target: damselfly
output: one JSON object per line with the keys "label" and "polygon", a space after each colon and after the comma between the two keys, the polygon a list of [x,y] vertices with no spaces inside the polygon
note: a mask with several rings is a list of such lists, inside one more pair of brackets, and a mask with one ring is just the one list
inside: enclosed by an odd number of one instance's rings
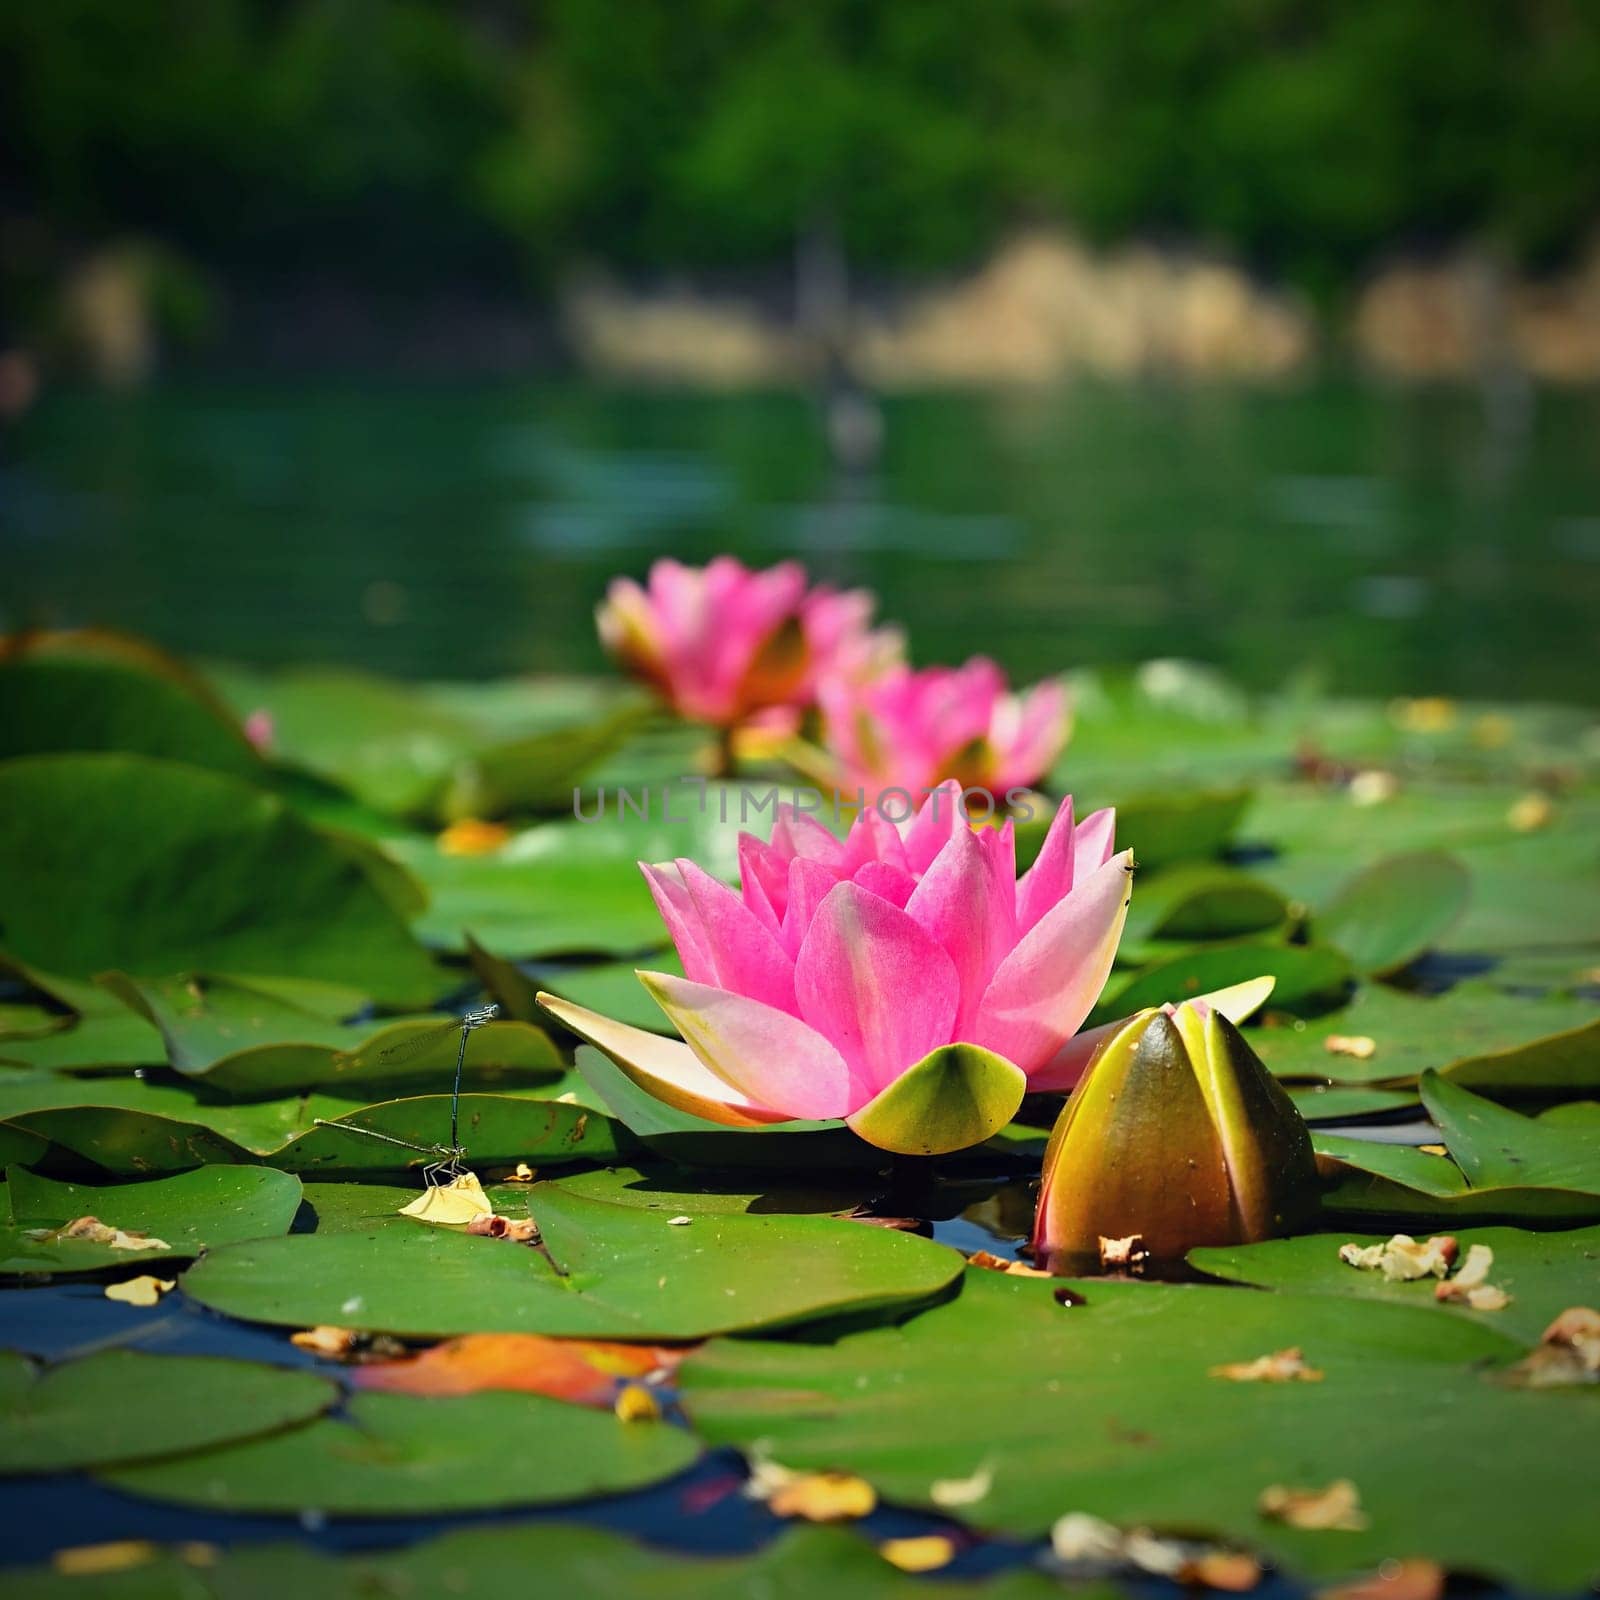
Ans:
{"label": "damselfly", "polygon": [[498,1017],[499,1005],[490,1004],[468,1011],[460,1017],[440,1024],[380,1052],[374,1059],[379,1066],[395,1066],[414,1059],[458,1029],[460,1034],[451,1098],[449,1144],[425,1145],[350,1123],[330,1119],[314,1118],[314,1125],[338,1129],[439,1158],[422,1169],[424,1181],[431,1186],[454,1179],[462,1173],[467,1152],[459,1141],[459,1102],[466,1051],[471,1033]]}

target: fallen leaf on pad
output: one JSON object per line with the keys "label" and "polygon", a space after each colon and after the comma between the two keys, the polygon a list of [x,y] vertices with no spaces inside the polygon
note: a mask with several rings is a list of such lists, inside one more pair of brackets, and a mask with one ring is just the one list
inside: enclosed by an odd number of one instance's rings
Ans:
{"label": "fallen leaf on pad", "polygon": [[400,1214],[427,1223],[445,1226],[462,1226],[493,1214],[493,1209],[475,1173],[465,1171],[446,1184],[427,1186],[422,1193],[400,1210]]}
{"label": "fallen leaf on pad", "polygon": [[104,1291],[105,1298],[139,1307],[151,1307],[158,1303],[162,1295],[174,1289],[176,1280],[163,1280],[150,1275],[140,1275],[121,1282],[106,1285]]}
{"label": "fallen leaf on pad", "polygon": [[1258,1498],[1257,1509],[1262,1516],[1294,1528],[1311,1531],[1361,1531],[1367,1528],[1368,1520],[1360,1505],[1359,1493],[1354,1483],[1347,1479],[1340,1479],[1321,1489],[1304,1489],[1273,1485],[1263,1490]]}

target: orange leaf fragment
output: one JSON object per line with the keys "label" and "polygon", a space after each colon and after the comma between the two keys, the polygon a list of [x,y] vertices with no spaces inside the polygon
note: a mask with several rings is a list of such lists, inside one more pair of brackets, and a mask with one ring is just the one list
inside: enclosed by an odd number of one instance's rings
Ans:
{"label": "orange leaf fragment", "polygon": [[1322,1380],[1324,1372],[1307,1364],[1299,1347],[1289,1347],[1249,1361],[1218,1365],[1209,1369],[1209,1375],[1237,1382],[1271,1382],[1278,1383],[1296,1381],[1316,1382]]}
{"label": "orange leaf fragment", "polygon": [[620,1421],[627,1423],[659,1420],[662,1414],[660,1402],[654,1393],[642,1384],[634,1383],[624,1383],[617,1393],[613,1406],[614,1413]]}
{"label": "orange leaf fragment", "polygon": [[437,847],[442,854],[453,856],[473,856],[496,853],[511,839],[511,830],[502,824],[475,818],[467,817],[450,824],[437,836]]}
{"label": "orange leaf fragment", "polygon": [[1257,1511],[1264,1517],[1298,1529],[1314,1531],[1361,1531],[1367,1528],[1368,1520],[1360,1505],[1359,1491],[1352,1481],[1341,1478],[1321,1489],[1290,1488],[1280,1485],[1269,1486],[1258,1496]]}
{"label": "orange leaf fragment", "polygon": [[1333,1586],[1317,1592],[1316,1600],[1441,1600],[1445,1586],[1445,1572],[1437,1563],[1423,1559],[1388,1560],[1375,1572],[1349,1583]]}
{"label": "orange leaf fragment", "polygon": [[638,1379],[675,1368],[685,1352],[656,1346],[555,1338],[536,1334],[471,1334],[433,1346],[411,1359],[366,1365],[351,1375],[356,1387],[425,1396],[461,1395],[490,1390],[528,1392],[588,1405],[611,1406],[619,1379]]}
{"label": "orange leaf fragment", "polygon": [[1228,1592],[1246,1592],[1256,1587],[1261,1582],[1262,1570],[1260,1561],[1246,1552],[1217,1549],[1206,1551],[1184,1563],[1176,1574],[1178,1581],[1184,1584]]}
{"label": "orange leaf fragment", "polygon": [[1048,1278],[1054,1275],[1048,1271],[1019,1260],[1011,1260],[985,1250],[979,1250],[968,1258],[969,1265],[1006,1274],[1034,1278]]}

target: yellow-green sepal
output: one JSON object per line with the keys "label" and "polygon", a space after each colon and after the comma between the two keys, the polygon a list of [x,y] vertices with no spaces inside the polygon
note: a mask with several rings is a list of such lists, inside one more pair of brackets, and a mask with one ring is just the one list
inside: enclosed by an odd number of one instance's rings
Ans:
{"label": "yellow-green sepal", "polygon": [[979,1145],[1009,1123],[1020,1107],[1028,1083],[1021,1069],[1002,1056],[970,1043],[954,1043],[933,1050],[847,1119],[848,1126],[865,1141],[893,1153],[909,1155],[940,1155]]}

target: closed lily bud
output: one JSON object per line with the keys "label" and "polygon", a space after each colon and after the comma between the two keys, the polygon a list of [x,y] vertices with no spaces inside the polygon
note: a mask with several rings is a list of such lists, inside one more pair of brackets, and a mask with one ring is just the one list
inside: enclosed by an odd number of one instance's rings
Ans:
{"label": "closed lily bud", "polygon": [[1057,1122],[1046,1152],[1033,1236],[1035,1260],[1061,1270],[1076,1270],[1099,1259],[1101,1242],[1136,1235],[1155,1259],[1174,1261],[1196,1246],[1250,1242],[1281,1235],[1304,1220],[1315,1207],[1318,1183],[1310,1135],[1295,1106],[1227,1016],[1201,999],[1134,1015],[1100,1048]]}

